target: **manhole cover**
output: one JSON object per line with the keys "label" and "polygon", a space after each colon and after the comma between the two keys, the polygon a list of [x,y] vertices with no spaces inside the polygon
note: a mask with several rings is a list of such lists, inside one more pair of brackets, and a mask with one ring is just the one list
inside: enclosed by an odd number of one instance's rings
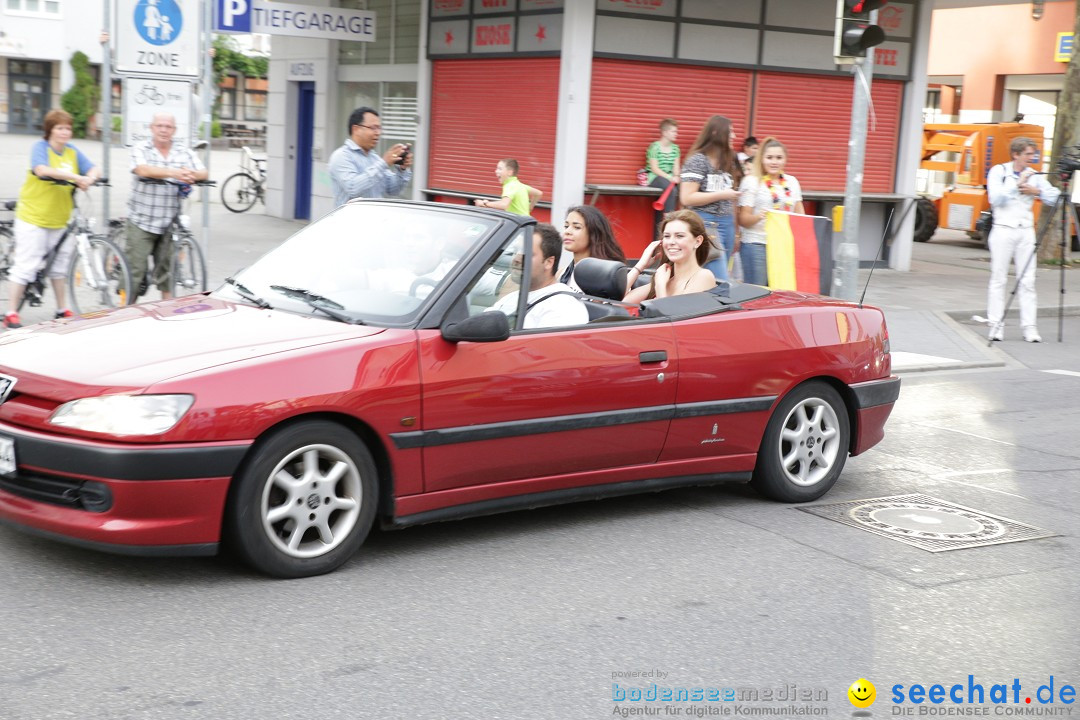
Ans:
{"label": "manhole cover", "polygon": [[805,512],[889,538],[933,552],[937,552],[1050,537],[1056,533],[921,494],[912,494],[796,508]]}

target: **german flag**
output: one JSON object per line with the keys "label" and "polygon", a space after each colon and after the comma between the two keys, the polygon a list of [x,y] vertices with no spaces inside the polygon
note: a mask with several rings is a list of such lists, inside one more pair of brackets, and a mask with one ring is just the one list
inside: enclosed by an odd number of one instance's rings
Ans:
{"label": "german flag", "polygon": [[766,219],[766,251],[768,286],[773,289],[795,290],[818,294],[828,294],[831,289],[833,262],[832,251],[831,222],[827,217],[800,215],[781,211],[769,210]]}

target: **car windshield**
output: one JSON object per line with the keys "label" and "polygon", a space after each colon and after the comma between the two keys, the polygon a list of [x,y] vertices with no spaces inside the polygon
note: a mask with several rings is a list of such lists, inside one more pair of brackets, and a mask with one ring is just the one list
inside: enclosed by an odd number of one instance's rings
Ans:
{"label": "car windshield", "polygon": [[[415,319],[425,301],[453,277],[457,264],[495,229],[499,221],[447,208],[357,203],[342,207],[304,229],[236,275],[235,281],[216,291],[226,296],[248,299],[258,297],[274,308],[369,324],[403,324]],[[247,296],[240,292],[237,284],[247,291]]]}

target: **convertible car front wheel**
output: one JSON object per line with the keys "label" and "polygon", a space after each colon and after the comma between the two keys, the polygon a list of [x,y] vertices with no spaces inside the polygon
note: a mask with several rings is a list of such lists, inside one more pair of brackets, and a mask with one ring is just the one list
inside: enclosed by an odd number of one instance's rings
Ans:
{"label": "convertible car front wheel", "polygon": [[804,502],[817,499],[830,489],[840,475],[847,458],[850,441],[849,419],[845,405],[837,391],[823,382],[813,381],[797,387],[780,402],[769,421],[759,451],[752,482],[761,493],[772,499],[784,502]]}
{"label": "convertible car front wheel", "polygon": [[280,429],[260,441],[236,478],[230,498],[227,522],[231,542],[242,558],[257,570],[276,577],[293,578],[322,574],[336,569],[354,554],[368,534],[374,519],[377,496],[377,473],[373,459],[362,441],[344,427],[327,421],[306,421]]}

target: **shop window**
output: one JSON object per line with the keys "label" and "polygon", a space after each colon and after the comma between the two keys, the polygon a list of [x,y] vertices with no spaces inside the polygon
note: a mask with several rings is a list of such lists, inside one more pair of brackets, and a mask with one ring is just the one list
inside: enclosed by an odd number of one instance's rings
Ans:
{"label": "shop window", "polygon": [[25,61],[9,59],[8,64],[9,74],[14,75],[26,75],[44,77],[49,77],[51,74],[50,64],[45,62],[29,61]]}
{"label": "shop window", "polygon": [[225,120],[230,120],[237,119],[237,77],[231,75],[223,78],[218,88],[218,118]]}
{"label": "shop window", "polygon": [[16,12],[22,12],[30,14],[40,14],[56,16],[60,16],[61,0],[6,0],[6,10]]}
{"label": "shop window", "polygon": [[265,121],[267,118],[267,92],[263,90],[247,90],[245,93],[245,103],[244,116],[245,120],[256,121]]}
{"label": "shop window", "polygon": [[220,103],[218,115],[220,119],[227,120],[231,120],[236,119],[236,92],[235,88],[222,88],[219,95]]}
{"label": "shop window", "polygon": [[344,64],[413,64],[417,62],[419,51],[419,27],[421,11],[420,0],[343,0],[340,7],[372,11],[376,14],[376,40],[369,42],[340,42],[339,47],[339,63]]}

